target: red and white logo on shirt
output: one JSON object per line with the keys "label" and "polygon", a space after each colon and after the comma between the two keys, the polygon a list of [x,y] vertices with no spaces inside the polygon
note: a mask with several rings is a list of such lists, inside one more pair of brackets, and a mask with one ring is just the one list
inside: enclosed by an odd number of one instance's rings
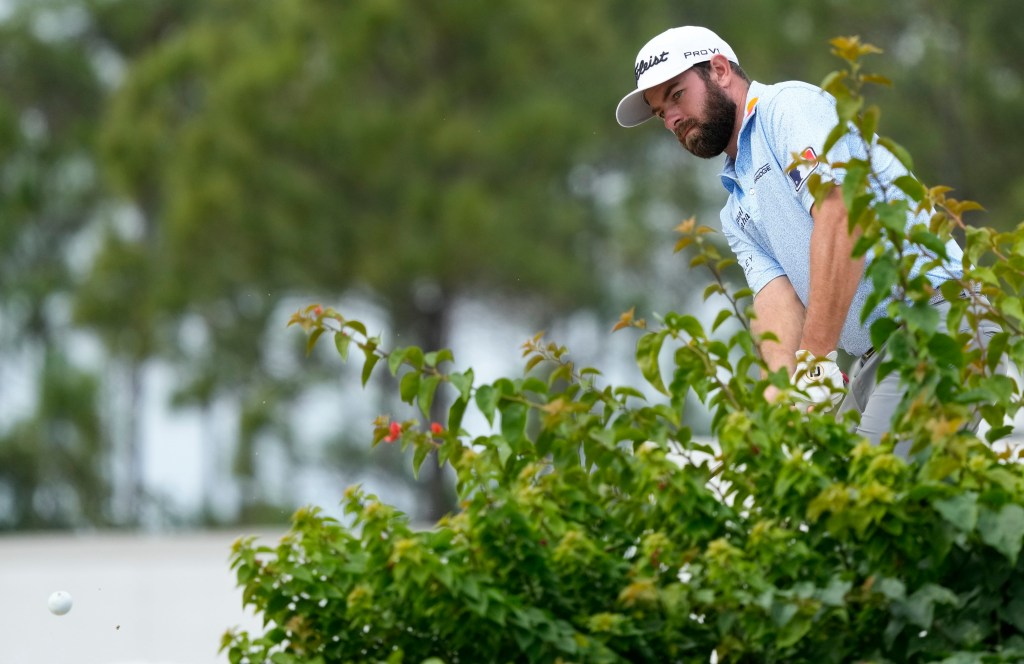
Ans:
{"label": "red and white logo on shirt", "polygon": [[807,147],[800,152],[799,156],[801,161],[789,171],[789,176],[793,182],[797,190],[800,190],[808,178],[818,167],[817,156],[813,148]]}

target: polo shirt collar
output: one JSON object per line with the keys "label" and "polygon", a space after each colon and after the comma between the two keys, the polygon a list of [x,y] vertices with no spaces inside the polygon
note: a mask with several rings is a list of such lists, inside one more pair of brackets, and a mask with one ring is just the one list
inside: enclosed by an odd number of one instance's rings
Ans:
{"label": "polo shirt collar", "polygon": [[[756,113],[759,102],[764,90],[765,86],[753,80],[749,85],[745,103],[745,110],[737,141],[737,154],[747,150],[744,139],[747,134],[747,130]],[[727,156],[721,175],[723,180],[736,180],[735,163],[735,158]]]}

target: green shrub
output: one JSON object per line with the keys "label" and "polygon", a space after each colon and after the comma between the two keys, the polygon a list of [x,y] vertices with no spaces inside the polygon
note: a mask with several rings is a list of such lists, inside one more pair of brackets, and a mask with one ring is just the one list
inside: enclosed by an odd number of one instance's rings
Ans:
{"label": "green shrub", "polygon": [[[427,529],[414,529],[405,515],[355,486],[344,494],[345,525],[311,507],[296,512],[292,529],[275,548],[247,539],[236,543],[232,561],[245,603],[264,616],[264,633],[228,632],[223,644],[231,662],[709,662],[991,662],[1024,660],[1024,579],[1020,554],[1024,536],[1024,476],[1010,447],[991,444],[1008,435],[1021,398],[1018,384],[995,370],[1002,360],[1019,369],[1024,359],[1021,294],[1024,277],[1024,227],[1007,234],[964,225],[961,214],[977,205],[950,199],[945,188],[928,188],[909,178],[899,183],[910,203],[884,202],[865,195],[872,162],[849,162],[842,195],[865,236],[857,251],[874,253],[871,270],[877,301],[895,291],[890,317],[873,326],[873,340],[894,349],[882,371],[898,371],[909,386],[891,437],[875,448],[851,432],[852,419],[766,403],[761,393],[770,384],[789,390],[786,374],[765,375],[748,325],[750,291],[731,292],[721,276],[731,263],[708,238],[711,230],[686,221],[680,244],[715,276],[705,295],[724,294],[731,304],[708,325],[692,316],[669,313],[654,327],[625,313],[616,328],[638,331],[636,362],[652,390],[605,386],[599,371],[574,367],[566,349],[539,336],[524,344],[525,376],[477,385],[472,370],[455,371],[451,353],[407,348],[386,352],[361,323],[315,305],[293,316],[314,345],[324,333],[332,336],[342,357],[361,350],[364,383],[380,365],[398,376],[402,400],[428,413],[438,389],[452,402],[446,422],[377,420],[372,440],[412,448],[417,469],[433,450],[456,471],[460,510]],[[954,301],[949,321],[991,319],[1003,326],[986,353],[965,351],[966,338],[936,332],[927,282],[906,276],[914,254],[940,256],[945,239],[956,230],[966,233],[965,280],[948,288],[979,283],[987,301]],[[860,87],[879,78],[861,71],[860,58],[874,49],[853,39],[832,42],[847,67],[824,83],[839,101],[840,129],[871,136],[880,113],[866,104]],[[683,402],[691,392],[711,411],[715,448],[693,438]],[[902,228],[900,205],[918,205],[932,212],[929,227]],[[493,426],[474,438],[462,428],[463,416],[472,406]],[[895,441],[912,441],[916,453],[909,463],[891,453]],[[962,426],[978,415],[987,422],[986,442]],[[910,158],[896,143],[880,141],[909,166]],[[719,338],[731,318],[736,332]],[[828,184],[810,182],[822,196]]]}

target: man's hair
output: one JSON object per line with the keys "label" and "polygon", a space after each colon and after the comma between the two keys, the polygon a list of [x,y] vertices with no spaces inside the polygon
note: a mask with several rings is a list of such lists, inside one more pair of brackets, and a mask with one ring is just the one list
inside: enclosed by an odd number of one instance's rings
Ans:
{"label": "man's hair", "polygon": [[[710,77],[711,61],[705,61],[703,62],[697,63],[692,66],[705,83],[710,82]],[[731,61],[729,62],[732,72],[743,80],[749,83],[750,79],[740,65]]]}

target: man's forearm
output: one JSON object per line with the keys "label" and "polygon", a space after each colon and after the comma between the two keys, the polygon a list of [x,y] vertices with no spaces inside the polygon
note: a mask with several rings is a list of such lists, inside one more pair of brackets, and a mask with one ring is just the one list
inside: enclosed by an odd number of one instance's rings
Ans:
{"label": "man's forearm", "polygon": [[762,357],[772,372],[784,367],[790,375],[795,367],[795,353],[799,346],[805,318],[804,308],[788,278],[783,276],[772,280],[758,292],[753,303],[755,317],[751,324],[755,339],[770,331],[778,341],[760,341],[758,344]]}
{"label": "man's forearm", "polygon": [[837,188],[824,202],[813,211],[814,227],[811,235],[810,258],[810,290],[808,304],[798,344],[799,348],[807,350],[818,356],[823,356],[836,348],[854,296],[863,275],[864,258],[852,259],[852,250],[859,234],[856,228],[852,236],[847,228],[847,211]]}

